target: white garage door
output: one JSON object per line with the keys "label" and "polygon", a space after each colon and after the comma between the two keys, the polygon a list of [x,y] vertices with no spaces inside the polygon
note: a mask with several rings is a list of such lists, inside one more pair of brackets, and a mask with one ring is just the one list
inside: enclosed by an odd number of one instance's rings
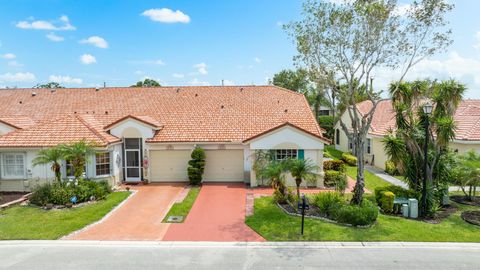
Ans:
{"label": "white garage door", "polygon": [[173,182],[186,181],[188,180],[187,173],[188,162],[191,158],[191,150],[159,150],[157,151],[150,151],[150,175],[151,173],[150,181],[155,182]]}
{"label": "white garage door", "polygon": [[205,182],[244,182],[244,161],[243,150],[206,150],[206,163],[205,170],[203,178]]}

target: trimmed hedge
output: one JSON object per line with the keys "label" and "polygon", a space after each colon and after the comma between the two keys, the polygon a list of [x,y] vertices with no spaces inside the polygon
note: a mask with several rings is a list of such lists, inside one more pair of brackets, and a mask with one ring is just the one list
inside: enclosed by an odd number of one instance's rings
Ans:
{"label": "trimmed hedge", "polygon": [[371,202],[367,200],[363,200],[362,204],[360,206],[354,205],[346,205],[338,209],[335,215],[337,221],[341,223],[350,224],[354,226],[364,226],[373,224],[376,220],[378,216],[378,207]]}
{"label": "trimmed hedge", "polygon": [[328,160],[323,162],[323,170],[326,171],[330,170],[342,172],[346,172],[346,166],[344,161],[340,160]]}
{"label": "trimmed hedge", "polygon": [[205,162],[206,156],[205,152],[202,148],[198,147],[197,147],[192,151],[191,155],[191,159],[188,163],[187,174],[188,174],[189,182],[192,185],[198,185],[202,182],[204,170],[205,168]]}
{"label": "trimmed hedge", "polygon": [[387,191],[391,192],[397,197],[410,198],[414,198],[418,199],[419,198],[418,194],[414,191],[412,190],[408,190],[398,186],[392,185],[388,185],[390,186],[376,187],[374,193],[375,195],[375,199],[377,203],[381,201],[380,200],[382,196],[382,192],[386,192]]}
{"label": "trimmed hedge", "polygon": [[343,173],[339,171],[331,170],[327,170],[326,172],[325,170],[324,184],[327,186],[331,187],[335,186],[336,183],[342,180],[339,178],[346,178],[346,175]]}
{"label": "trimmed hedge", "polygon": [[357,166],[357,158],[354,156],[348,153],[343,153],[342,156],[342,160],[350,166]]}
{"label": "trimmed hedge", "polygon": [[380,194],[380,200],[379,198],[378,204],[385,213],[391,213],[393,212],[394,200],[395,196],[393,192],[389,191],[382,191]]}
{"label": "trimmed hedge", "polygon": [[320,212],[325,215],[329,218],[331,219],[335,219],[335,214],[338,209],[343,206],[344,202],[344,198],[339,193],[335,192],[321,192],[323,193],[319,193],[314,196],[314,204],[318,207]]}

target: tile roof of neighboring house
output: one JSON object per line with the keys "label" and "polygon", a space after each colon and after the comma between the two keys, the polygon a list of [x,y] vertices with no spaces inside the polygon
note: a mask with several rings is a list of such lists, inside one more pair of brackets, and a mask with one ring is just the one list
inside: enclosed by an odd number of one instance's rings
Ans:
{"label": "tile roof of neighboring house", "polygon": [[243,142],[247,142],[253,140],[271,132],[284,127],[287,126],[289,126],[299,130],[317,138],[328,144],[332,143],[331,142],[330,140],[316,134],[310,132],[299,127],[288,122],[286,122],[284,123],[257,134],[251,137],[244,140]]}
{"label": "tile roof of neighboring house", "polygon": [[162,128],[161,127],[162,125],[155,119],[149,116],[138,116],[128,115],[126,116],[121,118],[111,123],[104,127],[105,130],[109,130],[110,129],[114,126],[128,119],[133,119],[153,127],[156,129]]}
{"label": "tile roof of neighboring house", "polygon": [[10,116],[12,117],[6,116],[1,116],[0,118],[0,122],[1,122],[17,129],[27,128],[28,127],[35,125],[35,123],[30,117],[24,116]]}
{"label": "tile roof of neighboring house", "polygon": [[29,128],[17,130],[2,136],[0,136],[0,147],[35,147],[54,146],[63,143],[70,143],[83,140],[97,144],[99,146],[105,146],[111,143],[120,141],[119,139],[107,133],[101,129],[99,130],[99,125],[94,119],[87,117],[83,117],[79,115],[67,115],[65,117],[33,126]]}
{"label": "tile roof of neighboring house", "polygon": [[[322,138],[323,130],[319,127],[305,97],[301,94],[273,86],[222,86],[202,87],[182,86],[175,87],[138,88],[122,87],[101,88],[97,91],[93,88],[59,89],[52,91],[48,89],[12,89],[0,90],[0,116],[13,118],[28,116],[36,124],[23,131],[19,130],[0,137],[0,147],[41,144],[48,145],[83,136],[104,142],[117,139],[105,131],[105,127],[129,115],[161,128],[149,142],[239,142],[284,123],[288,122]],[[75,128],[82,129],[83,133],[74,132]],[[22,136],[28,132],[31,136]],[[51,136],[42,136],[45,132]],[[91,130],[87,137],[87,130]]]}
{"label": "tile roof of neighboring house", "polygon": [[[480,100],[476,100],[468,99],[461,102],[454,116],[457,127],[455,139],[469,141],[480,141]],[[382,136],[387,134],[389,129],[395,129],[395,114],[393,110],[391,100],[382,100],[377,106],[371,126],[370,134]],[[357,105],[358,110],[363,114],[367,113],[371,108],[372,105],[370,101],[365,101],[358,104]]]}

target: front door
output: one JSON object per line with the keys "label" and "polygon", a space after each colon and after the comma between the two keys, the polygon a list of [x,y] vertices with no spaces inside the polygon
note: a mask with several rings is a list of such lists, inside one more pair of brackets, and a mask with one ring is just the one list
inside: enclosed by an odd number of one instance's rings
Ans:
{"label": "front door", "polygon": [[141,171],[142,167],[141,156],[142,151],[141,150],[141,138],[125,138],[124,140],[125,174],[125,181],[130,182],[137,182],[141,181]]}

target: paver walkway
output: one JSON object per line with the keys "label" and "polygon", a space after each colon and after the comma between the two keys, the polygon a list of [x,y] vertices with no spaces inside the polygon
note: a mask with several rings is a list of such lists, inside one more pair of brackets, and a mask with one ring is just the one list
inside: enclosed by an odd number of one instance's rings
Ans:
{"label": "paver walkway", "polygon": [[404,182],[392,176],[387,174],[383,171],[382,170],[372,166],[365,166],[365,169],[370,172],[381,178],[386,181],[394,185],[396,185],[406,189],[408,189],[408,185]]}
{"label": "paver walkway", "polygon": [[265,241],[262,237],[245,224],[245,219],[246,199],[247,189],[244,184],[231,184],[224,183],[220,184],[204,184],[193,206],[184,223],[176,224],[172,224],[169,228],[163,239],[165,241],[260,241]]}
{"label": "paver walkway", "polygon": [[131,189],[138,191],[132,197],[128,198],[126,202],[120,207],[116,209],[113,213],[100,223],[95,224],[75,234],[65,237],[65,239],[82,240],[161,240],[171,224],[162,223],[163,218],[184,188],[184,184],[150,184],[145,186],[131,186]]}

